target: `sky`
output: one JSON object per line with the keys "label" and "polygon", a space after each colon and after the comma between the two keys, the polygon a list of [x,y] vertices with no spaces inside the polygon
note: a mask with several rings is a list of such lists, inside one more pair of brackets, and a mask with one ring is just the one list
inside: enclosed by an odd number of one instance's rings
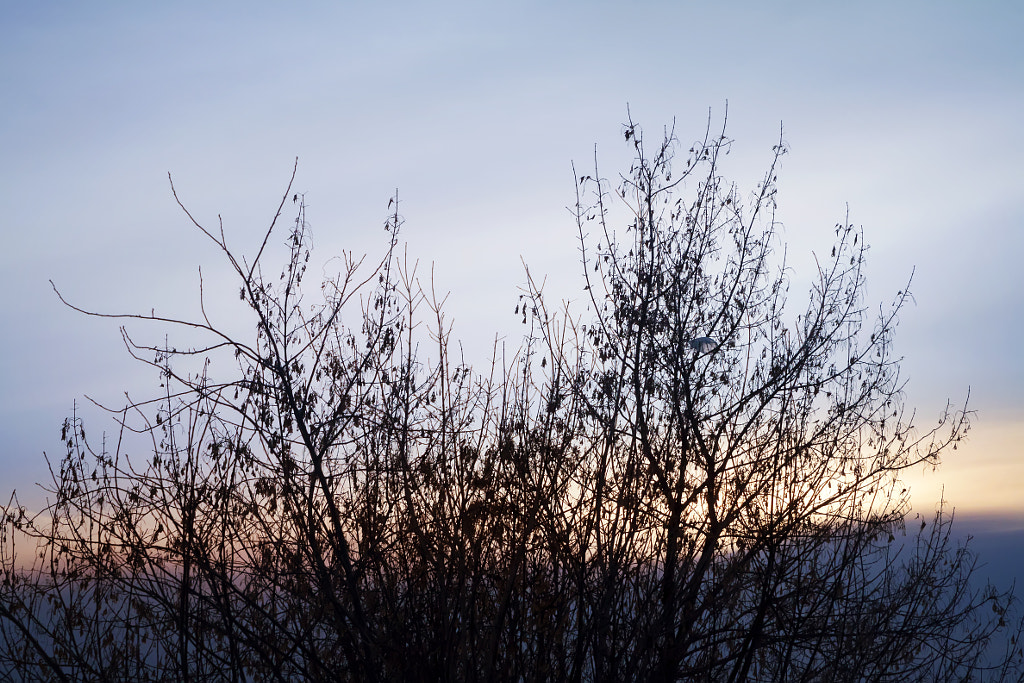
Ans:
{"label": "sky", "polygon": [[736,141],[724,170],[748,193],[763,173],[781,133],[789,149],[779,174],[779,228],[799,282],[847,214],[869,242],[868,304],[890,300],[913,274],[914,304],[902,312],[896,343],[921,428],[932,426],[948,400],[976,411],[970,440],[946,457],[938,472],[912,473],[915,506],[931,511],[940,495],[963,517],[1011,531],[1024,528],[1024,368],[1019,339],[1024,327],[1024,171],[1024,41],[1024,5],[1017,2],[551,2],[240,3],[0,3],[0,237],[0,492],[31,501],[48,476],[43,452],[60,459],[59,425],[76,404],[96,431],[108,428],[85,396],[112,405],[155,381],[127,357],[115,322],[85,318],[59,304],[50,280],[74,303],[97,310],[196,314],[199,267],[208,291],[235,291],[216,249],[192,228],[170,194],[169,172],[184,204],[206,225],[222,219],[228,240],[243,253],[253,254],[299,160],[294,190],[305,194],[319,268],[344,249],[380,254],[389,200],[398,189],[409,250],[448,298],[447,310],[471,360],[483,361],[496,335],[514,342],[522,332],[513,311],[525,271],[549,277],[547,293],[556,299],[580,297],[575,226],[566,208],[574,202],[573,167],[590,170],[596,150],[604,176],[615,174],[630,160],[621,127],[628,114],[654,136],[673,122],[682,141],[695,139],[728,111],[728,135]]}

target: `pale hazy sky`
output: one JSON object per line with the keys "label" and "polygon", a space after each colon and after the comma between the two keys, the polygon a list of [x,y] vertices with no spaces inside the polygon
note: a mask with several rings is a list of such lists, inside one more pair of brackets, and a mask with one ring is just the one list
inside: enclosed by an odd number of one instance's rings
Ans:
{"label": "pale hazy sky", "polygon": [[[904,312],[897,341],[922,427],[932,424],[947,397],[960,401],[969,389],[978,416],[973,438],[923,488],[945,480],[947,498],[963,512],[1024,511],[1024,366],[1019,339],[1024,327],[1024,40],[1024,4],[1017,2],[931,2],[668,2],[394,3],[387,10],[370,3],[4,3],[0,34],[0,320],[0,492],[27,492],[46,475],[43,450],[58,458],[60,421],[84,394],[115,404],[124,390],[153,387],[153,378],[126,357],[115,323],[85,319],[61,307],[47,281],[52,278],[72,300],[97,309],[195,314],[197,269],[202,264],[209,288],[219,283],[219,260],[175,206],[166,178],[170,171],[182,198],[202,221],[222,215],[228,238],[250,253],[285,188],[295,156],[300,158],[296,190],[306,194],[319,265],[343,248],[379,252],[388,199],[399,187],[410,253],[435,266],[438,288],[452,291],[448,309],[471,354],[480,354],[497,332],[513,341],[520,332],[513,312],[524,258],[534,273],[550,274],[553,295],[577,297],[575,228],[564,207],[573,202],[572,165],[589,168],[596,143],[604,174],[613,175],[628,157],[620,135],[626,109],[653,134],[674,119],[684,141],[701,135],[709,110],[718,122],[728,102],[730,136],[736,140],[726,171],[750,190],[766,164],[782,123],[789,149],[780,177],[780,219],[798,279],[847,211],[872,245],[868,275],[871,301],[889,300],[915,267],[915,305]],[[87,414],[93,433],[106,426],[94,412]]]}

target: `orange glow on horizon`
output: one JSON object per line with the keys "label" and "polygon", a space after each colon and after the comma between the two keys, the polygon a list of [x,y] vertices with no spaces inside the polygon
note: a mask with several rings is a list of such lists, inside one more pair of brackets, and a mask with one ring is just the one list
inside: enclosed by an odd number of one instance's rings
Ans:
{"label": "orange glow on horizon", "polygon": [[938,468],[904,473],[902,479],[909,484],[915,509],[923,513],[933,511],[941,499],[945,499],[947,511],[954,510],[958,516],[1000,517],[1016,521],[1024,529],[1024,424],[1024,420],[1009,421],[987,421],[980,418],[972,427],[967,439],[959,444],[958,449],[946,451]]}

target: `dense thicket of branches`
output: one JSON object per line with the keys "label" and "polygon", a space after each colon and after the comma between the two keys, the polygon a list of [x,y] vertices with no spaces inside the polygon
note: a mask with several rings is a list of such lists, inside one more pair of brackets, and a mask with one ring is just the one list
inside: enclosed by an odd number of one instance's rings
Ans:
{"label": "dense thicket of branches", "polygon": [[968,429],[964,411],[952,411],[933,432],[912,430],[891,343],[904,292],[875,316],[862,302],[865,249],[860,231],[843,222],[804,304],[787,303],[788,279],[774,230],[776,148],[768,173],[748,200],[720,176],[728,139],[708,134],[685,152],[671,132],[651,148],[632,122],[624,129],[635,163],[617,184],[593,174],[578,178],[576,205],[588,312],[552,309],[531,279],[516,309],[528,331],[523,346],[508,356],[500,347],[487,371],[474,371],[455,353],[440,305],[400,249],[397,205],[387,225],[391,248],[374,268],[345,254],[340,272],[313,298],[302,287],[311,245],[302,202],[287,240],[289,255],[279,279],[263,275],[274,226],[251,264],[231,251],[222,232],[194,224],[217,245],[238,277],[240,302],[254,318],[252,339],[229,335],[202,311],[194,321],[123,315],[174,331],[186,346],[146,345],[124,334],[132,354],[160,371],[160,393],[117,410],[118,436],[90,445],[78,415],[64,423],[65,456],[54,466],[49,508],[33,518],[14,501],[3,509],[0,672],[22,680],[874,680],[1008,679],[1020,676],[1020,652],[1003,631],[1011,596],[972,588],[973,556],[950,541],[950,519],[916,520],[908,535],[902,471],[936,459]]}

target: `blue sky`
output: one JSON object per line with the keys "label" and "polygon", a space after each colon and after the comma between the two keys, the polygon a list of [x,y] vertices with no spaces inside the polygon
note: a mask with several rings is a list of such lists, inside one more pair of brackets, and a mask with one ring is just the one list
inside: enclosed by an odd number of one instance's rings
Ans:
{"label": "blue sky", "polygon": [[[914,274],[915,305],[904,312],[897,342],[922,428],[932,423],[947,399],[962,400],[968,390],[978,415],[971,442],[915,485],[923,508],[932,505],[941,484],[960,513],[1024,517],[1024,366],[1019,341],[1024,323],[1024,176],[1019,167],[1024,154],[1024,6],[1016,2],[718,3],[393,3],[386,9],[370,3],[6,3],[0,33],[0,223],[0,316],[0,483],[25,495],[47,475],[41,453],[58,454],[60,421],[85,394],[115,404],[127,389],[142,392],[153,383],[124,353],[115,323],[85,319],[60,306],[47,281],[53,279],[72,300],[96,309],[195,313],[200,265],[209,288],[228,281],[215,252],[188,224],[170,196],[167,172],[198,219],[214,224],[221,214],[229,240],[250,254],[283,192],[296,156],[300,158],[296,189],[306,194],[320,264],[342,249],[379,252],[388,200],[399,187],[410,253],[434,267],[438,289],[451,291],[448,308],[471,356],[481,357],[496,334],[515,340],[519,332],[513,311],[526,260],[534,273],[549,274],[552,296],[577,297],[575,231],[565,207],[573,202],[572,164],[589,168],[596,146],[606,175],[629,160],[620,135],[627,108],[652,133],[673,120],[683,140],[700,136],[710,111],[718,122],[728,101],[729,135],[736,140],[726,171],[748,190],[763,171],[782,124],[789,150],[780,175],[780,217],[798,282],[847,210],[872,246],[868,276],[871,301],[888,300]],[[85,409],[95,431],[101,418]]]}

